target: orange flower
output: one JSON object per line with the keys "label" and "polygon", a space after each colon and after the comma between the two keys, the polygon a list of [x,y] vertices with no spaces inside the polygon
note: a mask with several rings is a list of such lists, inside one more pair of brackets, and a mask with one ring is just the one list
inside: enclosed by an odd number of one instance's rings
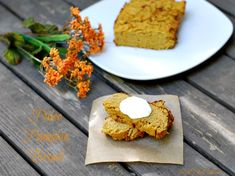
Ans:
{"label": "orange flower", "polygon": [[59,56],[59,52],[58,49],[54,48],[51,48],[50,53],[49,53],[51,57],[58,57]]}
{"label": "orange flower", "polygon": [[72,18],[66,30],[72,30],[70,31],[64,31],[71,34],[71,38],[68,42],[68,46],[66,55],[63,59],[60,56],[59,50],[55,48],[52,48],[49,53],[50,57],[45,57],[41,64],[45,69],[46,73],[45,74],[45,78],[44,82],[53,87],[59,83],[63,77],[69,81],[75,84],[78,91],[77,96],[82,98],[86,97],[87,93],[90,89],[90,78],[93,71],[93,67],[91,63],[84,59],[91,54],[94,54],[101,51],[104,47],[104,35],[103,30],[101,25],[98,26],[98,29],[93,29],[89,20],[86,16],[83,21],[80,15],[80,10],[76,7],[71,7],[71,14]]}
{"label": "orange flower", "polygon": [[76,37],[73,37],[68,43],[69,47],[68,45],[68,51],[71,51],[72,50],[78,53],[80,52],[83,47],[83,41],[79,39],[76,39]]}
{"label": "orange flower", "polygon": [[85,53],[88,57],[88,55],[97,53],[101,51],[104,47],[104,35],[103,30],[101,25],[99,25],[98,30],[99,31],[97,31],[91,27],[91,24],[88,18],[89,17],[85,17],[83,21],[81,17],[80,16],[80,12],[78,8],[71,8],[71,13],[73,17],[76,17],[70,21],[70,29],[75,30],[75,35],[78,34],[80,35],[80,30],[85,43],[86,42],[87,42],[89,46],[89,48],[87,52]]}
{"label": "orange flower", "polygon": [[78,51],[79,52],[82,50],[83,46],[83,41],[82,40],[78,40],[76,43],[76,48]]}
{"label": "orange flower", "polygon": [[87,28],[84,29],[86,30],[81,29],[83,36],[85,40],[88,44],[89,46],[88,55],[90,54],[94,54],[100,52],[104,47],[104,34],[102,28],[101,24],[100,26],[99,24],[98,31],[98,32],[93,29],[88,27],[89,25],[88,23]]}
{"label": "orange flower", "polygon": [[56,66],[61,65],[62,61],[62,59],[60,57],[58,49],[54,48],[51,48],[50,53],[49,53],[51,58],[52,58],[54,63]]}
{"label": "orange flower", "polygon": [[86,61],[79,61],[81,62],[76,62],[75,64],[75,68],[79,68],[83,72],[90,78],[93,71],[93,66],[91,65],[92,64]]}
{"label": "orange flower", "polygon": [[85,29],[90,30],[88,29],[92,29],[91,26],[90,22],[88,18],[89,17],[85,17],[83,22],[85,27]]}
{"label": "orange flower", "polygon": [[82,24],[78,23],[77,19],[75,19],[71,21],[70,24],[70,28],[74,30],[78,30],[82,28],[84,28]]}
{"label": "orange flower", "polygon": [[84,72],[79,69],[76,69],[72,70],[70,77],[72,80],[73,78],[78,80],[82,80],[85,74]]}
{"label": "orange flower", "polygon": [[66,75],[68,72],[71,66],[70,62],[68,62],[68,59],[67,61],[66,59],[62,61],[60,65],[57,66],[58,72],[64,76],[66,76]]}
{"label": "orange flower", "polygon": [[60,81],[62,77],[59,72],[51,68],[49,68],[46,73],[45,76],[44,82],[48,84],[49,86],[53,87],[57,85]]}
{"label": "orange flower", "polygon": [[89,86],[90,88],[90,81],[88,80],[84,81],[82,81],[77,84],[77,90],[78,88],[77,96],[82,98],[86,97],[87,94],[90,89]]}
{"label": "orange flower", "polygon": [[76,17],[76,18],[79,22],[81,19],[80,15],[80,11],[78,7],[72,7],[70,8],[71,14],[72,16]]}
{"label": "orange flower", "polygon": [[73,79],[82,80],[85,75],[86,75],[90,78],[93,71],[93,67],[89,62],[85,61],[83,61],[77,60],[74,65],[74,68],[72,72],[71,73],[71,79]]}
{"label": "orange flower", "polygon": [[98,40],[101,50],[103,49],[105,44],[104,39],[104,33],[102,27],[102,26],[100,23],[98,29],[99,30],[98,35]]}
{"label": "orange flower", "polygon": [[46,69],[44,70],[48,70],[48,69],[50,65],[50,57],[44,57],[44,58],[41,63],[41,65]]}

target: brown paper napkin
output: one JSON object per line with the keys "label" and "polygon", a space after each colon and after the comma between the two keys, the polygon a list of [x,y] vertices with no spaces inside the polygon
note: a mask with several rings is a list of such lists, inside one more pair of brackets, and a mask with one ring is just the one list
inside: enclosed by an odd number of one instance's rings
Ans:
{"label": "brown paper napkin", "polygon": [[105,111],[103,106],[103,102],[108,96],[101,97],[93,101],[93,103],[90,115],[89,126],[89,134],[86,157],[85,161],[85,165],[96,163],[105,162],[143,162],[160,163],[183,164],[183,134],[182,123],[179,100],[177,96],[171,95],[134,95],[143,98],[150,102],[162,99],[166,102],[166,106],[170,109],[175,119],[173,127],[170,132],[171,133],[161,140],[157,140],[152,137],[147,137],[142,138],[132,141],[115,141],[101,132],[104,120],[107,115]]}

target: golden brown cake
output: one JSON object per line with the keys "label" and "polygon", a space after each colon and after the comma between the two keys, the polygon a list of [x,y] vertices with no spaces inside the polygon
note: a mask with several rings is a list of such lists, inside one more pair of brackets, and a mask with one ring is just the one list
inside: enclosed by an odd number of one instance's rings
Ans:
{"label": "golden brown cake", "polygon": [[150,135],[151,136],[155,137],[156,139],[160,139],[166,136],[169,132],[168,132],[171,128],[173,124],[174,118],[170,111],[168,110],[164,104],[165,102],[161,100],[151,103],[152,107],[153,106],[151,115],[148,117],[138,119],[133,121],[135,125],[135,129],[136,128],[141,131],[143,131]]}
{"label": "golden brown cake", "polygon": [[126,115],[121,112],[119,106],[121,101],[128,97],[129,97],[129,95],[122,93],[118,93],[114,94],[103,102],[103,106],[104,106],[106,112],[115,120],[119,122],[131,125],[133,125],[132,119],[131,119]]}
{"label": "golden brown cake", "polygon": [[115,37],[114,41],[116,45],[137,47],[155,49],[157,50],[162,49],[166,49],[173,48],[177,41],[177,32],[179,28],[180,24],[185,12],[186,1],[164,0],[131,0],[130,2],[125,4],[121,10],[115,22],[114,27],[114,33]]}
{"label": "golden brown cake", "polygon": [[137,138],[142,137],[144,136],[144,132],[142,132],[138,130],[131,125],[126,124],[118,122],[114,120],[110,117],[107,117],[104,122],[104,123],[103,127],[102,132],[110,136],[115,140],[124,140],[128,141],[133,140]]}
{"label": "golden brown cake", "polygon": [[167,108],[164,103],[166,103],[165,102],[161,100],[150,103],[149,103],[151,107],[152,111],[150,115],[147,117],[136,119],[132,119],[128,116],[122,113],[120,110],[119,106],[122,100],[126,99],[129,95],[122,93],[117,93],[112,95],[112,96],[105,100],[103,104],[106,111],[110,116],[115,121],[133,126],[137,129],[143,132],[145,132],[151,136],[155,137],[156,139],[160,139],[164,137],[168,132],[172,126],[173,124],[174,118],[171,112]]}

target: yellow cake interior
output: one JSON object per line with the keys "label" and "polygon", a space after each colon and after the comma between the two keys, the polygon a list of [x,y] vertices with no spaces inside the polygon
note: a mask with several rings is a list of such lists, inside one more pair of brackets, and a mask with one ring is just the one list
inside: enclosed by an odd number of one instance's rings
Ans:
{"label": "yellow cake interior", "polygon": [[156,49],[164,49],[173,48],[177,41],[177,32],[185,12],[185,1],[165,0],[131,0],[130,2],[125,4],[121,10],[115,22],[114,29],[114,33],[115,37],[114,41],[116,45],[127,46]]}

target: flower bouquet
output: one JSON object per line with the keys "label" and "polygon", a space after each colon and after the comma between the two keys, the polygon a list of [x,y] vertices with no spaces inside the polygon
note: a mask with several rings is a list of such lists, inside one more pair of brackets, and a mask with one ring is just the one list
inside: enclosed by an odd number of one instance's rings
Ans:
{"label": "flower bouquet", "polygon": [[60,30],[56,25],[50,24],[44,24],[37,22],[32,18],[28,18],[23,22],[23,26],[31,30],[31,34],[24,34],[16,32],[7,33],[3,35],[0,35],[0,40],[8,45],[4,52],[5,59],[11,64],[19,64],[22,57],[29,59],[39,70],[43,74],[45,83],[52,87],[56,86],[59,82],[63,79],[71,86],[77,90],[77,96],[81,98],[85,98],[90,88],[90,80],[93,70],[93,66],[88,60],[89,55],[95,54],[102,51],[104,47],[104,34],[100,23],[97,29],[93,29],[88,18],[89,17],[81,18],[79,8],[75,7],[71,7],[71,17],[66,25]]}

